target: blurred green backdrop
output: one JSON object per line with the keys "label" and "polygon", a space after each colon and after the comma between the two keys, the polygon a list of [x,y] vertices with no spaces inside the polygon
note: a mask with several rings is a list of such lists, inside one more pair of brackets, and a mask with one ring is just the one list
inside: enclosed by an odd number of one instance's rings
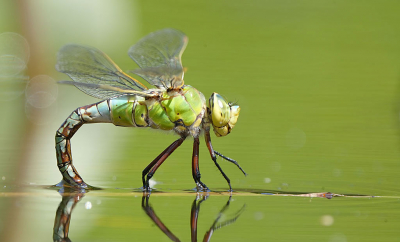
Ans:
{"label": "blurred green backdrop", "polygon": [[[127,55],[128,48],[147,33],[167,27],[179,29],[189,36],[189,44],[183,56],[183,65],[188,68],[184,82],[200,90],[207,98],[213,92],[221,93],[229,100],[238,102],[241,107],[240,118],[232,133],[224,138],[212,137],[215,149],[237,160],[249,175],[245,178],[236,167],[221,160],[222,168],[231,179],[233,188],[263,191],[272,190],[291,192],[327,192],[383,196],[400,196],[399,151],[400,1],[291,1],[287,0],[257,1],[65,1],[13,1],[3,0],[0,9],[0,55],[18,55],[6,52],[14,48],[27,68],[13,58],[12,67],[20,70],[9,74],[9,57],[2,61],[1,74],[0,163],[0,184],[4,192],[19,190],[25,185],[53,185],[61,179],[56,164],[54,145],[54,132],[73,109],[98,101],[73,88],[54,84],[59,80],[66,80],[68,76],[55,72],[56,54],[59,48],[68,43],[76,43],[95,47],[105,52],[125,71],[137,67]],[[148,129],[134,129],[115,127],[110,124],[84,125],[72,139],[72,151],[75,165],[87,183],[104,188],[137,188],[141,186],[141,170],[177,137]],[[157,189],[179,191],[194,188],[191,172],[192,143],[187,141],[170,157],[154,176]],[[203,142],[201,142],[200,165],[203,180],[211,189],[227,190],[227,184],[214,165]],[[14,200],[0,199],[1,212],[12,206]],[[296,233],[279,233],[280,239],[293,239]],[[399,234],[389,234],[385,241],[394,240]],[[345,241],[340,233],[331,241]],[[0,222],[0,231],[5,228],[5,217]],[[58,198],[50,212],[55,211]],[[220,199],[218,209],[225,202]],[[264,202],[253,202],[261,207]],[[393,208],[398,208],[398,198]],[[294,221],[302,221],[301,216]]]}

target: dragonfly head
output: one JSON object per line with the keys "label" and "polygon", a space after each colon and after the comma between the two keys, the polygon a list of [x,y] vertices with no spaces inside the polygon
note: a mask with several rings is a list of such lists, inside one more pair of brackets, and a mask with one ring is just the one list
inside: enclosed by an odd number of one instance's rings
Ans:
{"label": "dragonfly head", "polygon": [[213,93],[210,98],[207,104],[208,115],[211,123],[213,127],[215,133],[217,137],[225,136],[231,132],[231,130],[235,125],[239,116],[240,111],[240,107],[237,105],[233,105],[225,100],[222,96],[217,93]]}

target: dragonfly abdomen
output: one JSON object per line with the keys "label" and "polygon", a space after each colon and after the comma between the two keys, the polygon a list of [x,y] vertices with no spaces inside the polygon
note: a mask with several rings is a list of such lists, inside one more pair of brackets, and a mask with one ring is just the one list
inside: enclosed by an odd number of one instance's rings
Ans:
{"label": "dragonfly abdomen", "polygon": [[129,95],[124,95],[109,100],[111,119],[112,123],[117,126],[132,127],[149,127],[148,116],[148,112],[146,104],[143,98],[137,96]]}

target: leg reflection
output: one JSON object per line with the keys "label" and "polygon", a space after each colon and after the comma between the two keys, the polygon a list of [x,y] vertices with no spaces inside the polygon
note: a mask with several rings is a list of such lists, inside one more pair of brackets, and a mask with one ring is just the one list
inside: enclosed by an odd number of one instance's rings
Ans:
{"label": "leg reflection", "polygon": [[192,242],[197,241],[197,228],[198,218],[200,210],[200,206],[202,202],[203,202],[208,198],[209,194],[208,193],[204,196],[200,196],[198,193],[195,200],[193,201],[191,209],[191,224],[190,222],[191,228],[191,240]]}
{"label": "leg reflection", "polygon": [[215,230],[216,230],[229,225],[235,222],[239,217],[245,209],[246,205],[244,204],[241,209],[236,212],[233,216],[233,218],[227,219],[223,221],[220,222],[221,219],[223,214],[228,208],[230,204],[231,200],[232,197],[230,196],[227,202],[223,208],[220,211],[217,217],[213,223],[210,228],[205,234],[203,240],[203,242],[206,241],[210,241],[211,237]]}
{"label": "leg reflection", "polygon": [[143,193],[142,202],[142,208],[145,212],[153,221],[161,230],[164,234],[165,234],[173,241],[180,241],[164,224],[158,217],[155,213],[153,209],[149,203],[150,193],[145,192]]}
{"label": "leg reflection", "polygon": [[[212,224],[209,230],[204,235],[203,241],[210,241],[212,234],[218,229],[224,227],[233,223],[238,219],[245,209],[245,204],[239,210],[235,212],[233,216],[223,216],[230,205],[231,199],[230,196],[227,202],[220,211],[218,215]],[[168,236],[172,241],[180,241],[167,227],[156,214],[152,207],[149,203],[150,195],[149,193],[144,192],[142,199],[142,208],[150,218],[164,234]],[[195,199],[192,204],[191,211],[191,219],[190,223],[191,231],[191,241],[193,242],[197,241],[197,232],[198,219],[200,211],[200,207],[203,202],[206,201],[210,194],[200,195],[198,193]]]}

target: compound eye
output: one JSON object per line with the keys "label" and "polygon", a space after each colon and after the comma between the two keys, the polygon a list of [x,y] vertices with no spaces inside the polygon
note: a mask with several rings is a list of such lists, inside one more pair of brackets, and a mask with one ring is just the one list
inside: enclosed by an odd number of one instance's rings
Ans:
{"label": "compound eye", "polygon": [[226,102],[224,98],[217,93],[213,93],[213,94],[210,99],[211,117],[213,125],[213,126],[217,127],[221,127],[227,125],[229,121],[230,117],[230,107],[228,103]]}

